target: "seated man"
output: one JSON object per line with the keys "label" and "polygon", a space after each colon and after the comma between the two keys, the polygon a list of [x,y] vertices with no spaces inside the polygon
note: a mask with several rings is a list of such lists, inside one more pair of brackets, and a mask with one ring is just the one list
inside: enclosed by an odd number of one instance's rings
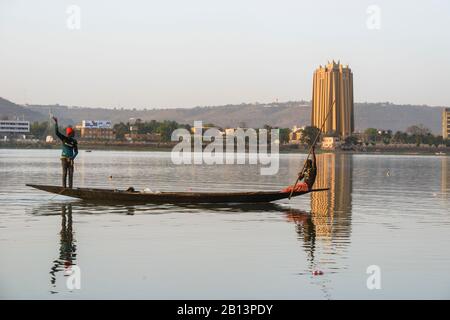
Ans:
{"label": "seated man", "polygon": [[[297,183],[294,187],[294,192],[306,192],[311,190],[314,184],[316,178],[317,172],[316,158],[315,151],[315,145],[312,148],[312,155],[313,159],[308,159],[305,166],[303,170],[299,175],[299,181],[303,181]],[[282,192],[291,192],[293,187],[291,185],[290,187],[283,189]]]}

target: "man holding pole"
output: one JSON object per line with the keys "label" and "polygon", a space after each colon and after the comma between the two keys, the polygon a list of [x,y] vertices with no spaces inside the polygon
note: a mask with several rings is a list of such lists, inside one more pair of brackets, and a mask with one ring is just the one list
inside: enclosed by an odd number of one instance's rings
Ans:
{"label": "man holding pole", "polygon": [[[299,174],[294,185],[282,190],[282,192],[290,192],[289,199],[291,199],[292,194],[295,192],[307,192],[311,191],[316,178],[317,170],[315,151],[315,146],[321,134],[324,129],[324,126],[332,109],[336,102],[336,100],[334,100],[330,107],[322,124],[312,144],[305,163],[302,170]],[[311,152],[313,156],[313,160],[308,159]],[[301,179],[305,181],[301,183],[298,183]]]}
{"label": "man holding pole", "polygon": [[282,190],[282,192],[290,192],[292,196],[292,192],[306,192],[311,191],[315,181],[317,173],[317,168],[315,150],[314,144],[311,149],[312,153],[312,159],[307,159],[303,169],[299,174],[295,185]]}
{"label": "man holding pole", "polygon": [[61,156],[62,170],[62,184],[65,189],[67,186],[67,175],[68,179],[69,188],[73,188],[73,178],[74,164],[74,160],[78,153],[77,141],[74,137],[74,132],[73,128],[69,127],[66,128],[66,136],[60,133],[58,129],[58,122],[56,117],[52,117],[55,122],[55,132],[57,136],[62,142],[62,152]]}
{"label": "man holding pole", "polygon": [[317,172],[316,158],[315,151],[315,146],[312,146],[312,161],[311,159],[307,159],[305,167],[303,171],[299,173],[299,178],[300,182],[303,178],[303,183],[307,184],[308,190],[311,190],[314,184],[316,178]]}

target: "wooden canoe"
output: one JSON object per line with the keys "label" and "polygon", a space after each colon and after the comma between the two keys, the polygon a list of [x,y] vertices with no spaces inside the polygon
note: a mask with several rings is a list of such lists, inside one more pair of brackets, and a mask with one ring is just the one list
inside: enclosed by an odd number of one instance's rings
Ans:
{"label": "wooden canoe", "polygon": [[[136,191],[132,192],[128,191],[108,189],[86,188],[64,188],[60,186],[25,184],[30,187],[59,195],[77,198],[92,202],[148,203],[163,204],[188,204],[211,203],[266,203],[287,198],[289,197],[290,192],[273,191],[243,192],[223,193],[197,192],[170,192],[148,193]],[[292,197],[298,196],[312,192],[324,191],[329,189],[314,189],[307,192],[293,192]]]}

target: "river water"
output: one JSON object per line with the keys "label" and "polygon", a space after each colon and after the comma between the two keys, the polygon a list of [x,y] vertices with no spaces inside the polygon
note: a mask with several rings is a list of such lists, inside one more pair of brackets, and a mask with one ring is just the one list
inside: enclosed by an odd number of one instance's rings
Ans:
{"label": "river water", "polygon": [[[164,205],[95,205],[25,187],[25,183],[60,184],[59,150],[0,150],[0,298],[78,299],[82,298],[195,299],[315,299],[450,298],[450,160],[444,156],[415,156],[318,154],[319,171],[315,187],[330,187],[327,191],[262,205],[210,205],[186,206]],[[75,170],[75,186],[91,187],[151,189],[155,191],[235,191],[278,190],[292,183],[305,155],[293,154],[280,154],[280,169],[276,175],[262,177],[258,165],[174,165],[168,152],[80,151]]]}

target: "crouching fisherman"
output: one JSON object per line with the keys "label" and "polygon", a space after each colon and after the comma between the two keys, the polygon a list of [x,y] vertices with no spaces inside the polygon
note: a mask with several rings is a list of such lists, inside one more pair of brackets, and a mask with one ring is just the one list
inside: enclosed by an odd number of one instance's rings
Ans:
{"label": "crouching fisherman", "polygon": [[55,132],[57,136],[62,142],[62,152],[61,156],[62,170],[62,185],[65,189],[67,186],[67,176],[69,188],[73,188],[73,178],[74,164],[74,160],[78,153],[77,141],[74,137],[74,132],[73,128],[69,127],[66,128],[66,136],[60,133],[58,127],[58,123],[57,118],[53,117],[53,119],[55,122]]}
{"label": "crouching fisherman", "polygon": [[312,155],[313,159],[308,159],[305,166],[304,170],[299,174],[299,179],[304,181],[299,183],[299,184],[303,183],[307,186],[308,190],[312,190],[313,185],[314,185],[317,173],[317,168],[315,150],[315,146],[313,146],[312,149]]}
{"label": "crouching fisherman", "polygon": [[282,192],[307,192],[311,191],[316,179],[317,171],[317,167],[315,149],[315,145],[312,148],[312,159],[307,159],[306,163],[303,169],[298,176],[298,182],[295,186],[291,186],[282,190]]}

